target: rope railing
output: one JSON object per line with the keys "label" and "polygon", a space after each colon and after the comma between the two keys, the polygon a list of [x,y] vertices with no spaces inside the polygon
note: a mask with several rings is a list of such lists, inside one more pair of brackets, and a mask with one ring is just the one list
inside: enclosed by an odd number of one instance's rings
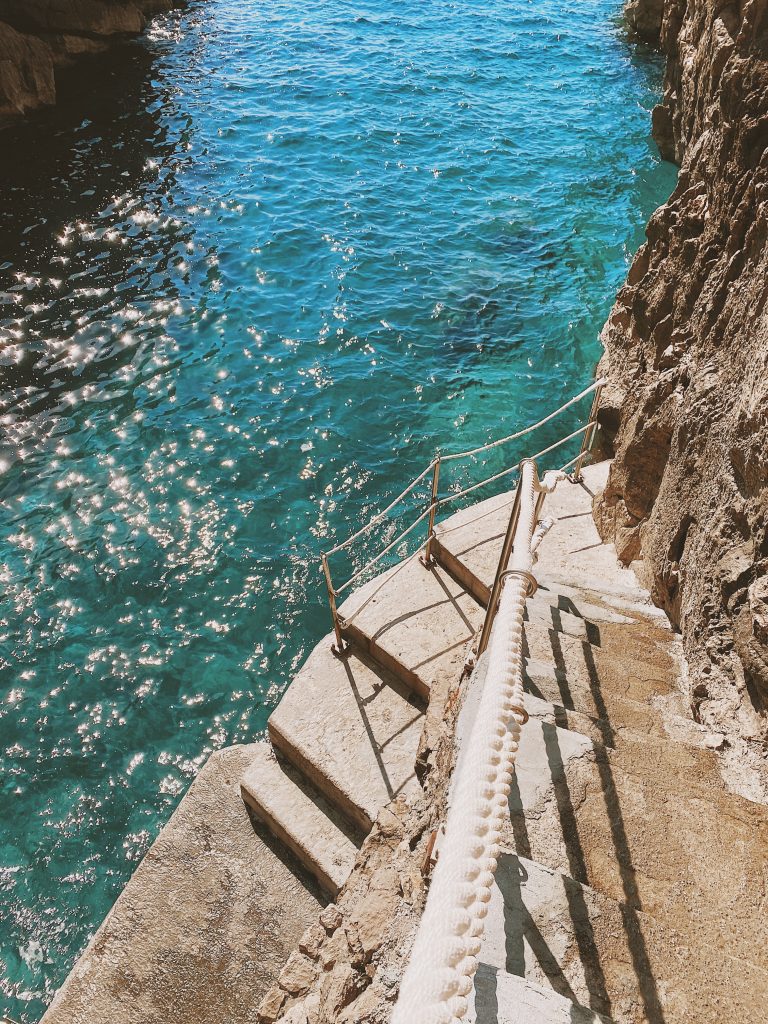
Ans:
{"label": "rope railing", "polygon": [[458,453],[448,454],[441,457],[444,462],[470,457],[524,436],[543,426],[569,408],[576,404],[589,394],[596,391],[604,386],[605,379],[600,378],[564,404],[540,420],[512,434],[479,447]]}
{"label": "rope railing", "polygon": [[502,568],[499,608],[489,647],[487,669],[476,718],[453,780],[445,828],[428,895],[391,1020],[393,1024],[453,1024],[465,1016],[478,960],[500,845],[502,830],[509,817],[508,798],[523,724],[527,721],[523,687],[523,620],[526,600],[537,588],[532,572],[534,550],[546,527],[542,524],[536,529],[537,497],[552,490],[565,475],[562,471],[549,472],[540,483],[536,462],[529,458],[520,463],[519,506],[509,563]]}
{"label": "rope railing", "polygon": [[[422,561],[428,567],[433,566],[432,545],[435,535],[435,523],[438,512],[446,506],[517,471],[518,465],[510,466],[480,481],[441,497],[437,496],[442,463],[471,458],[525,436],[547,424],[590,394],[595,394],[588,422],[537,453],[532,458],[540,458],[581,435],[582,445],[579,454],[566,465],[575,465],[574,478],[578,479],[583,461],[593,441],[600,393],[605,382],[599,379],[538,421],[505,437],[465,451],[438,455],[398,496],[361,528],[321,555],[336,639],[335,651],[340,654],[347,646],[343,636],[343,625],[337,610],[336,600],[407,538],[418,525],[428,519],[427,534]],[[387,519],[390,513],[407,498],[431,473],[432,477],[430,498],[427,507],[403,530],[379,552],[358,569],[342,584],[335,586],[332,579],[329,560],[334,555],[349,548],[358,540]]]}

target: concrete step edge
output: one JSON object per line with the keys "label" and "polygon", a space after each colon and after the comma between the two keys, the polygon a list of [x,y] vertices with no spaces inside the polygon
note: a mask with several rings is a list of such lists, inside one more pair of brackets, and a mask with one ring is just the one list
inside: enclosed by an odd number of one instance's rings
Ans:
{"label": "concrete step edge", "polygon": [[345,623],[342,630],[345,639],[352,644],[357,646],[366,653],[383,669],[393,674],[420,699],[425,701],[429,700],[430,690],[429,686],[424,679],[378,643],[375,638],[370,636],[353,623]]}
{"label": "concrete step edge", "polygon": [[435,559],[451,578],[466,590],[483,608],[487,608],[490,598],[490,587],[486,584],[441,541],[438,534],[433,540],[431,552]]}
{"label": "concrete step edge", "polygon": [[324,890],[334,897],[346,880],[355,862],[358,850],[355,844],[334,819],[332,809],[324,805],[324,801],[302,785],[302,780],[277,760],[274,753],[265,745],[266,750],[255,759],[240,781],[242,800],[269,829],[299,860],[316,879]]}
{"label": "concrete step edge", "polygon": [[298,743],[271,718],[268,723],[268,734],[273,747],[282,761],[290,763],[312,787],[318,790],[349,823],[351,831],[361,839],[370,831],[375,815],[351,799],[344,789],[330,773],[316,764],[310,751],[302,744]]}

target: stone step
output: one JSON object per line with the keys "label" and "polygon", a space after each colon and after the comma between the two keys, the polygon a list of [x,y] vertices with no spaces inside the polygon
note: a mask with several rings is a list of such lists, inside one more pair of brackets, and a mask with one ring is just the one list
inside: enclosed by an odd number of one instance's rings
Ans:
{"label": "stone step", "polygon": [[[601,646],[601,625],[593,618],[586,618],[564,610],[555,605],[539,600],[538,594],[526,601],[525,620],[548,628],[574,638],[584,640],[597,646]],[[627,616],[619,616],[614,614],[614,619],[627,625],[635,624],[635,620]]]}
{"label": "stone step", "polygon": [[608,692],[602,692],[600,702],[603,718],[598,717],[591,698],[585,704],[593,713],[566,707],[561,703],[561,690],[550,666],[529,661],[524,678],[527,710],[531,716],[587,736],[595,743],[614,748],[639,739],[656,739],[685,746],[717,748],[720,737],[692,721],[689,707],[681,694],[674,693],[654,698],[652,703],[643,704]]}
{"label": "stone step", "polygon": [[768,809],[727,792],[718,772],[714,753],[667,742],[637,740],[616,750],[597,747],[586,737],[532,718],[524,727],[510,799],[510,822],[505,833],[511,849],[652,915],[697,942],[708,942],[712,934],[725,941],[734,956],[749,957],[762,966],[768,963],[768,919],[764,908],[765,866],[768,861]]}
{"label": "stone step", "polygon": [[413,770],[423,722],[422,704],[399,679],[376,663],[369,655],[354,647],[341,659],[331,652],[332,634],[317,645],[287,690],[268,722],[269,734],[275,748],[297,768],[366,834],[381,808],[397,796],[421,792]]}
{"label": "stone step", "polygon": [[[723,1020],[754,1021],[765,1020],[765,994],[768,990],[768,973],[748,959],[735,959],[715,929],[692,945],[689,938],[665,923],[529,859],[509,853],[500,855],[479,958],[484,967],[479,971],[478,1006],[491,1006],[484,1019],[490,1023],[519,1017],[493,1016],[494,1007],[507,1006],[499,980],[502,972],[556,993],[563,1001],[572,1000],[621,1024],[722,1024]],[[572,1017],[543,1016],[541,1020],[581,1020],[577,1009]]]}
{"label": "stone step", "polygon": [[353,833],[340,822],[338,814],[319,793],[315,792],[293,767],[279,762],[268,744],[258,744],[256,755],[241,780],[241,796],[250,809],[299,860],[327,893],[334,897],[346,880],[355,862],[358,850]]}
{"label": "stone step", "polygon": [[[524,684],[528,693],[562,710],[554,721],[558,725],[598,737],[609,746],[615,745],[612,737],[624,730],[641,734],[665,736],[662,719],[648,702],[658,696],[668,697],[666,687],[660,687],[654,682],[645,688],[645,700],[641,702],[615,692],[602,685],[604,679],[598,679],[597,674],[587,682],[557,669],[551,664],[527,658],[525,665]],[[599,731],[589,728],[585,718],[594,723],[599,723]],[[572,715],[584,716],[579,719],[570,719]]]}
{"label": "stone step", "polygon": [[345,635],[378,662],[396,675],[418,695],[426,700],[434,684],[456,684],[461,676],[467,646],[483,623],[484,612],[478,603],[440,567],[426,568],[416,559],[412,557],[353,593],[338,610],[345,620]]}
{"label": "stone step", "polygon": [[679,663],[666,652],[649,644],[646,648],[628,641],[623,647],[615,643],[607,647],[599,646],[566,635],[534,622],[526,622],[524,628],[524,652],[530,679],[535,682],[541,677],[543,686],[549,688],[556,683],[559,697],[549,697],[542,691],[542,697],[598,718],[608,718],[606,711],[606,697],[609,692],[645,705],[654,697],[666,695],[674,690],[680,673]]}
{"label": "stone step", "polygon": [[553,703],[532,693],[526,689],[525,707],[530,717],[566,729],[571,730],[589,737],[595,743],[600,743],[604,745],[612,745],[615,738],[615,731],[610,723]]}
{"label": "stone step", "polygon": [[[618,624],[632,624],[638,621],[667,624],[666,615],[647,601],[620,597],[621,587],[615,586],[616,594],[606,594],[583,587],[579,588],[553,579],[542,578],[540,568],[535,566],[534,571],[539,587],[535,595],[529,599],[529,606],[537,609],[539,616],[553,613],[544,611],[549,608],[592,622],[610,622]],[[470,546],[465,550],[452,551],[450,529],[451,518],[443,524],[442,542],[438,539],[433,546],[433,553],[438,563],[483,606],[487,607],[501,549],[502,538],[497,538],[492,555],[479,564],[473,562],[474,547]],[[483,578],[477,577],[476,572],[483,572]],[[505,510],[509,515],[509,508],[505,505]]]}
{"label": "stone step", "polygon": [[574,1003],[571,999],[562,996],[552,989],[531,983],[520,977],[481,963],[475,976],[474,991],[470,998],[471,1006],[466,1018],[468,1024],[613,1024],[607,1017]]}
{"label": "stone step", "polygon": [[[600,623],[610,623],[614,625],[637,625],[638,617],[584,601],[578,602],[552,591],[551,587],[539,589],[526,603],[526,619],[544,625],[563,633],[598,644],[600,640]],[[454,558],[446,548],[437,544],[433,551],[439,564],[457,583],[461,585],[486,609],[490,596],[490,587],[484,584],[478,584],[477,578],[468,570],[462,568],[458,559]]]}
{"label": "stone step", "polygon": [[603,610],[591,602],[576,601],[559,591],[539,587],[535,594],[527,600],[526,609],[529,620],[563,633],[605,648],[614,644],[622,648],[628,644],[641,646],[654,651],[658,649],[679,655],[682,651],[682,645],[665,619],[637,612],[627,613],[608,608]]}
{"label": "stone step", "polygon": [[[656,625],[675,636],[665,612],[651,603],[647,594],[637,592],[637,581],[630,595],[623,592],[623,576],[620,581],[604,581],[594,589],[590,584],[588,572],[575,583],[567,582],[559,572],[556,576],[547,575],[538,564],[535,571],[539,588],[534,599],[541,600],[593,621],[612,621],[614,614],[626,616],[638,621]],[[546,542],[546,537],[542,544],[542,551]]]}
{"label": "stone step", "polygon": [[[592,517],[592,496],[603,488],[610,463],[605,462],[584,468],[582,484],[561,483],[554,492],[546,497],[542,515],[553,520],[554,524],[540,547],[534,572],[538,579],[561,581],[566,586],[585,587],[601,597],[594,603],[607,609],[615,596],[625,609],[639,610],[655,617],[646,592],[641,588],[633,572],[619,565],[612,545],[602,544]],[[441,562],[482,605],[487,604],[511,510],[514,494],[507,492],[465,509],[437,525],[435,554]]]}

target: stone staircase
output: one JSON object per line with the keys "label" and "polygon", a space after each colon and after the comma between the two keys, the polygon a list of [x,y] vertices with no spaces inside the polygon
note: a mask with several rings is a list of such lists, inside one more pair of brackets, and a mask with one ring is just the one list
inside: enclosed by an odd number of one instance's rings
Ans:
{"label": "stone staircase", "polygon": [[[679,642],[630,571],[618,567],[612,548],[600,542],[591,516],[592,496],[604,484],[608,463],[587,467],[581,484],[561,484],[544,508],[556,523],[541,545],[535,572],[540,588],[528,604],[525,629],[527,706],[531,716],[523,731],[510,801],[510,818],[488,916],[471,1018],[479,1024],[713,1023],[729,1016],[752,1022],[768,1021],[768,916],[766,912],[768,809],[727,791],[718,769],[717,741],[690,722],[681,703],[679,677],[684,668]],[[411,558],[354,593],[342,608],[353,649],[344,659],[333,656],[329,636],[313,652],[268,722],[270,739],[240,783],[248,805],[333,896],[349,874],[359,846],[380,808],[395,796],[419,792],[414,766],[429,690],[460,678],[468,646],[482,623],[513,498],[508,493],[458,513],[438,526],[432,570]],[[485,666],[482,658],[466,690],[457,732],[459,750],[470,729]]]}

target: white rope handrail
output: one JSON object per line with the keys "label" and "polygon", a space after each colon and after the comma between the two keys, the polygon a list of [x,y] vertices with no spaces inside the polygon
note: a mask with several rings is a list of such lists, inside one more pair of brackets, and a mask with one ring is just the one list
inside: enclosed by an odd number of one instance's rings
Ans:
{"label": "white rope handrail", "polygon": [[521,462],[520,511],[511,558],[488,651],[488,667],[478,711],[460,767],[454,778],[443,840],[425,906],[391,1020],[392,1024],[454,1024],[466,1014],[488,909],[503,824],[509,817],[508,799],[522,725],[528,717],[524,706],[522,649],[524,608],[530,584],[533,559],[532,546],[544,533],[535,530],[536,491],[550,491],[567,475],[561,471],[549,472],[540,483],[534,460]]}

